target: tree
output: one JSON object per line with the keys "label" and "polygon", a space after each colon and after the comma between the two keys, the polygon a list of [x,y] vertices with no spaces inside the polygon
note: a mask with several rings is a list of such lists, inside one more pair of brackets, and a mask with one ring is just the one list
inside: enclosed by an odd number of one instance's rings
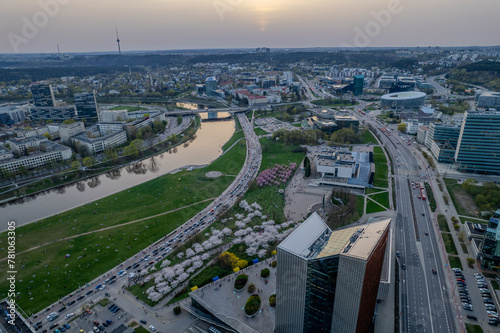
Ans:
{"label": "tree", "polygon": [[68,120],[64,120],[63,123],[64,124],[72,124],[76,122],[74,119],[66,119]]}
{"label": "tree", "polygon": [[52,137],[49,132],[45,132],[43,136],[47,138],[48,140],[52,140]]}
{"label": "tree", "polygon": [[112,148],[108,148],[104,151],[106,159],[110,160],[114,160],[118,158],[118,155],[116,149]]}
{"label": "tree", "polygon": [[333,143],[342,143],[344,144],[348,142],[351,143],[356,143],[360,141],[360,138],[358,134],[351,128],[344,128],[335,132],[331,135],[330,140]]}
{"label": "tree", "polygon": [[311,173],[311,167],[309,158],[306,156],[304,160],[305,177],[309,177]]}
{"label": "tree", "polygon": [[93,158],[91,157],[88,157],[84,158],[82,162],[85,167],[87,167],[87,168],[92,166],[94,162]]}
{"label": "tree", "polygon": [[397,128],[398,130],[399,131],[405,133],[407,130],[407,124],[405,123],[400,123]]}
{"label": "tree", "polygon": [[181,313],[181,307],[179,306],[177,306],[173,308],[173,311],[175,315],[177,315]]}
{"label": "tree", "polygon": [[177,117],[177,122],[179,126],[182,122],[183,120],[183,117],[179,115]]}
{"label": "tree", "polygon": [[462,185],[463,188],[466,192],[471,193],[475,187],[476,183],[476,180],[474,178],[470,178],[466,180],[465,180]]}
{"label": "tree", "polygon": [[80,163],[77,161],[73,161],[71,164],[71,168],[74,169],[78,169],[80,167]]}

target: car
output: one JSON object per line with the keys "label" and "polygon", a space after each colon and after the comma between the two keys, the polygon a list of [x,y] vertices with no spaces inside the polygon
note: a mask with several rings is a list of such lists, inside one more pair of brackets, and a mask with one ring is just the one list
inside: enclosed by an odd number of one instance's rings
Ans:
{"label": "car", "polygon": [[105,328],[106,327],[110,325],[106,322],[102,322],[104,323],[102,324]]}
{"label": "car", "polygon": [[107,297],[111,297],[111,295],[110,294],[106,292],[105,295]]}
{"label": "car", "polygon": [[59,313],[65,310],[66,308],[66,306],[61,307],[58,311]]}
{"label": "car", "polygon": [[85,294],[87,295],[91,294],[93,291],[94,290],[90,290]]}
{"label": "car", "polygon": [[65,332],[66,330],[67,329],[63,326],[61,326],[59,330],[61,332]]}
{"label": "car", "polygon": [[81,295],[83,296],[79,296],[76,300],[78,301],[82,300],[85,296],[86,295]]}
{"label": "car", "polygon": [[432,268],[432,272],[433,274],[437,274],[437,272],[435,268]]}
{"label": "car", "polygon": [[57,327],[59,324],[55,323],[57,324],[52,324],[49,328],[49,330],[51,330]]}
{"label": "car", "polygon": [[101,331],[95,326],[94,325],[93,330],[95,333],[99,333]]}
{"label": "car", "polygon": [[68,319],[74,316],[74,313],[70,313],[66,315],[65,318],[66,319]]}
{"label": "car", "polygon": [[477,317],[473,315],[469,314],[467,314],[467,318],[469,318],[469,319],[477,321]]}
{"label": "car", "polygon": [[102,291],[103,290],[106,288],[106,285],[103,285],[98,289]]}
{"label": "car", "polygon": [[[102,285],[103,284],[98,284],[95,288],[95,290],[98,290]],[[106,283],[107,283],[107,281],[103,282]]]}
{"label": "car", "polygon": [[112,321],[108,319],[105,321],[109,324],[107,325],[111,325],[112,323]]}
{"label": "car", "polygon": [[96,326],[98,326],[100,324],[99,321],[95,320],[94,322],[93,320],[93,324]]}
{"label": "car", "polygon": [[149,326],[150,330],[151,328],[151,331],[155,332],[153,331],[156,331],[156,328],[152,325]]}
{"label": "car", "polygon": [[495,319],[490,319],[488,322],[489,325],[496,326],[498,325],[498,321]]}
{"label": "car", "polygon": [[100,325],[98,327],[100,331],[104,331],[105,330],[104,326]]}
{"label": "car", "polygon": [[69,306],[73,305],[73,304],[77,301],[73,300],[71,301],[66,305]]}
{"label": "car", "polygon": [[453,268],[451,269],[455,272],[461,272],[463,271],[459,268]]}
{"label": "car", "polygon": [[140,320],[141,323],[145,325],[146,323],[147,325],[147,321],[145,320]]}
{"label": "car", "polygon": [[67,329],[68,329],[72,327],[67,323],[66,322],[63,326]]}

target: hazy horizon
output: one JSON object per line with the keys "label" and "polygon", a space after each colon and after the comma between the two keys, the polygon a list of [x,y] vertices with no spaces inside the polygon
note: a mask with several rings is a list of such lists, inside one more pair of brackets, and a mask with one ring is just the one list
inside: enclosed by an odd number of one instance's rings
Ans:
{"label": "hazy horizon", "polygon": [[496,32],[500,26],[496,14],[500,12],[500,2],[489,0],[466,1],[396,0],[354,0],[350,1],[312,0],[306,2],[295,0],[147,0],[140,2],[109,0],[102,2],[95,0],[35,0],[13,1],[1,0],[0,25],[3,35],[0,41],[0,53],[56,53],[58,44],[62,53],[97,52],[117,52],[115,26],[119,31],[122,51],[154,51],[169,50],[254,48],[264,46],[272,48],[357,47],[419,47],[438,46],[445,47],[496,46],[500,44]]}

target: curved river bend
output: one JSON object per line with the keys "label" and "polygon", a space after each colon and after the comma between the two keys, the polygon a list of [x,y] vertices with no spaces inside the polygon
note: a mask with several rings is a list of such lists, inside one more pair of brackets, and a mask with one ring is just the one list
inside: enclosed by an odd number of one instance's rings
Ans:
{"label": "curved river bend", "polygon": [[222,147],[230,138],[234,131],[234,120],[229,121],[203,122],[196,134],[196,138],[186,147],[182,145],[177,147],[177,152],[171,154],[167,152],[145,160],[141,164],[121,168],[114,172],[110,172],[78,182],[57,190],[53,190],[34,196],[28,197],[21,202],[9,204],[1,206],[2,218],[0,224],[0,232],[7,230],[7,221],[15,221],[18,226],[53,215],[137,185],[182,167],[209,164],[222,153]]}

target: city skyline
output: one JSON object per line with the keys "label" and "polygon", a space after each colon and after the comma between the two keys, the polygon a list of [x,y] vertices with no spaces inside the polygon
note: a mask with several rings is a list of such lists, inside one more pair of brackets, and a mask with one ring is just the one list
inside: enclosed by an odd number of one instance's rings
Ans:
{"label": "city skyline", "polygon": [[387,1],[377,0],[343,3],[320,0],[314,0],[306,3],[296,0],[251,1],[247,0],[180,1],[176,0],[165,2],[150,0],[139,3],[127,1],[110,0],[104,3],[93,0],[83,2],[75,0],[31,0],[9,3],[8,9],[2,11],[0,25],[4,33],[0,43],[0,53],[56,53],[58,44],[63,52],[118,52],[115,28],[119,29],[122,51],[221,48],[252,48],[263,46],[275,48],[330,47],[368,47],[487,46],[499,44],[495,35],[498,25],[496,15],[500,10],[500,3],[482,0],[473,3],[461,0],[450,2],[395,0]]}

